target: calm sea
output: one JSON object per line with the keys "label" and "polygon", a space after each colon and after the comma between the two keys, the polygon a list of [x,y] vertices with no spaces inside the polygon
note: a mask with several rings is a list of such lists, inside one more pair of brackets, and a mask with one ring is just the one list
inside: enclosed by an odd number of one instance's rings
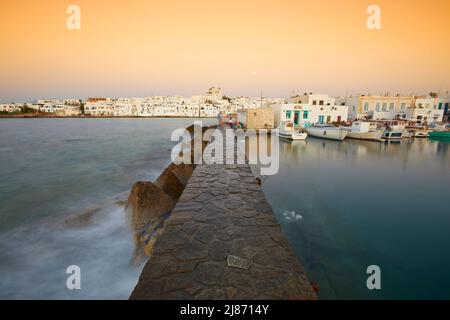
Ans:
{"label": "calm sea", "polygon": [[[319,297],[327,299],[383,299],[450,298],[450,142],[439,142],[419,139],[389,144],[351,140],[340,142],[309,138],[305,141],[280,142],[280,170],[277,175],[268,177],[264,185],[264,191],[298,256],[303,262],[309,278],[320,285]],[[375,292],[367,290],[366,281],[368,277],[366,273],[368,265],[378,265],[381,270],[381,290]]]}
{"label": "calm sea", "polygon": [[[106,298],[127,299],[137,281],[143,265],[132,265],[133,239],[121,201],[125,199],[133,183],[139,180],[154,180],[170,161],[171,148],[170,135],[173,129],[189,126],[194,119],[0,119],[0,298]],[[277,175],[268,177],[263,186],[266,195],[297,254],[302,261],[310,279],[320,285],[319,297],[328,299],[361,298],[399,299],[418,298],[450,298],[450,205],[447,197],[450,183],[450,143],[425,140],[405,141],[399,145],[349,140],[338,142],[309,138],[306,142],[280,142],[280,170]],[[80,266],[82,275],[81,290],[66,290],[66,268],[72,264]],[[369,291],[366,286],[366,267],[377,264],[381,269],[381,291]]]}

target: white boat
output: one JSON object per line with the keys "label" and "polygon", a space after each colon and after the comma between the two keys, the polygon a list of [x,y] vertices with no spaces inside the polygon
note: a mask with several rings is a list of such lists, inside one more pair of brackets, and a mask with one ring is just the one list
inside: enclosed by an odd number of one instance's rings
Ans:
{"label": "white boat", "polygon": [[388,124],[388,125],[382,136],[383,139],[387,141],[400,141],[404,138],[406,138],[408,134],[406,130],[405,129],[405,124],[392,123],[390,124]]}
{"label": "white boat", "polygon": [[320,125],[316,125],[306,128],[307,133],[311,136],[312,136],[325,139],[336,140],[340,141],[344,140],[348,133],[349,132],[345,129],[340,127],[336,127],[331,125],[324,125],[318,124]]}
{"label": "white boat", "polygon": [[348,131],[347,138],[363,140],[378,141],[383,141],[382,137],[384,130],[378,129],[376,123],[372,122],[366,122],[358,121],[353,123],[351,127],[344,128]]}
{"label": "white boat", "polygon": [[307,137],[307,133],[300,130],[295,129],[293,125],[292,121],[283,121],[280,125],[278,129],[278,133],[279,137],[288,139],[293,140],[305,140]]}
{"label": "white boat", "polygon": [[429,134],[430,130],[429,130],[424,126],[410,126],[406,128],[411,137],[420,138],[425,138],[429,137]]}
{"label": "white boat", "polygon": [[429,130],[425,130],[427,129],[423,130],[415,130],[413,133],[413,137],[420,138],[428,138],[429,136]]}

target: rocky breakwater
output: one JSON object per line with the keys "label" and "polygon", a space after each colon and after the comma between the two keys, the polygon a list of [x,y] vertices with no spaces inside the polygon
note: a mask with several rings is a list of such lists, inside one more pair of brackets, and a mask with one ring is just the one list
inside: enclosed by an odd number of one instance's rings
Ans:
{"label": "rocky breakwater", "polygon": [[[139,263],[152,255],[154,243],[163,230],[164,226],[164,222],[170,215],[187,184],[193,172],[195,166],[192,155],[191,160],[191,164],[179,164],[171,163],[154,182],[148,181],[139,181],[134,184],[129,195],[126,207],[130,217],[130,222],[135,232],[134,237],[136,245],[133,257],[133,263]],[[194,124],[186,129],[191,134],[191,149],[194,149]],[[204,132],[208,129],[213,127],[203,127],[200,132]],[[203,141],[202,148],[204,149],[207,143]]]}

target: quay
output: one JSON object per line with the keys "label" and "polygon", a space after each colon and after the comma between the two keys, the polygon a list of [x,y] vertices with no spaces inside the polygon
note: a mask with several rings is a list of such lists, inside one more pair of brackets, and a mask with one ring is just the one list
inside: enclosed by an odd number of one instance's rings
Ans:
{"label": "quay", "polygon": [[180,198],[164,225],[164,231],[155,242],[153,253],[144,268],[130,299],[313,299],[317,298],[300,262],[295,255],[272,211],[255,176],[248,163],[240,165],[234,164],[201,164],[197,165]]}

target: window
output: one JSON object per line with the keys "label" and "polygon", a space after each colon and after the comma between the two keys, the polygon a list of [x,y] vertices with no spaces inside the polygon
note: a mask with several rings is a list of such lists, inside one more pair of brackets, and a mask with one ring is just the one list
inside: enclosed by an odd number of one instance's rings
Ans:
{"label": "window", "polygon": [[380,104],[378,101],[376,104],[376,111],[378,111],[379,113],[380,109]]}
{"label": "window", "polygon": [[389,110],[393,110],[395,106],[395,103],[390,103],[389,108]]}
{"label": "window", "polygon": [[369,109],[369,102],[365,102],[364,105],[364,111],[366,111],[366,113]]}
{"label": "window", "polygon": [[402,110],[406,109],[406,104],[407,103],[403,102],[401,104],[401,110]]}
{"label": "window", "polygon": [[387,111],[387,104],[385,101],[382,105],[382,111]]}
{"label": "window", "polygon": [[287,110],[289,111],[286,111],[286,117],[287,119],[291,119],[291,111]]}
{"label": "window", "polygon": [[323,115],[319,115],[319,121],[318,119],[319,123],[323,124],[324,120],[324,116]]}
{"label": "window", "polygon": [[439,110],[441,110],[443,105],[443,103],[439,103]]}
{"label": "window", "polygon": [[303,119],[308,119],[308,111],[304,111],[303,114]]}
{"label": "window", "polygon": [[317,105],[317,101],[315,100],[314,99],[312,104],[314,105]]}
{"label": "window", "polygon": [[320,100],[319,103],[319,105],[324,105],[324,101],[322,100]]}

